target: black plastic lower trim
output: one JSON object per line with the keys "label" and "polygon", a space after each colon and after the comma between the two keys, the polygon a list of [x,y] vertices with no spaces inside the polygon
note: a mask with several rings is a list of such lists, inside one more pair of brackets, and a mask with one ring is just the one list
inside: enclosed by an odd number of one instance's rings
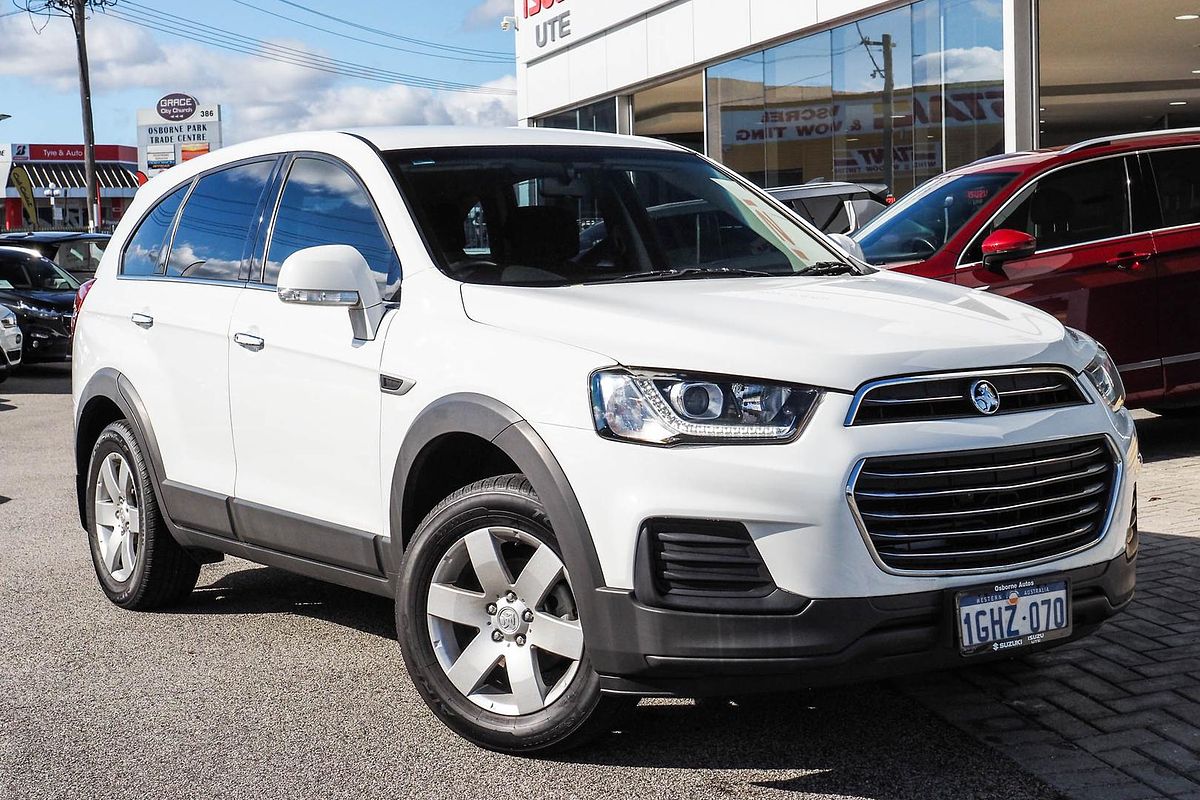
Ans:
{"label": "black plastic lower trim", "polygon": [[1072,636],[1046,645],[962,658],[956,644],[953,608],[954,589],[887,597],[814,599],[798,614],[757,616],[673,611],[642,606],[626,591],[605,589],[595,592],[602,623],[586,630],[589,650],[605,690],[638,694],[677,694],[687,696],[773,691],[852,682],[951,667],[1045,649],[1088,634],[1133,599],[1136,561],[1128,561],[1123,554],[1111,561],[1062,573],[1071,580],[1074,629]]}
{"label": "black plastic lower trim", "polygon": [[230,516],[238,538],[248,543],[345,568],[382,577],[384,572],[379,560],[375,542],[375,535],[232,497],[228,502]]}

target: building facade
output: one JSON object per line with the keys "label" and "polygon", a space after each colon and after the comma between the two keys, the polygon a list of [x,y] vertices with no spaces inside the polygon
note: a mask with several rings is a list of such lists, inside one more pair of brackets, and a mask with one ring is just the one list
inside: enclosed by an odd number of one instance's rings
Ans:
{"label": "building facade", "polygon": [[[84,153],[82,144],[41,144],[17,143],[9,145],[0,144],[0,184],[4,189],[4,207],[3,230],[18,230],[42,228],[66,228],[84,230],[88,225]],[[115,225],[135,195],[139,185],[136,147],[120,145],[96,145],[96,172],[100,210],[99,223],[102,228]]]}
{"label": "building facade", "polygon": [[866,0],[517,0],[518,115],[523,124],[659,136],[702,151],[767,187],[826,179],[885,183],[900,195],[934,174],[990,155],[1106,134],[1196,124],[1190,106],[1200,74],[1195,47],[1200,28],[1191,7],[1179,0],[921,0],[882,2]]}

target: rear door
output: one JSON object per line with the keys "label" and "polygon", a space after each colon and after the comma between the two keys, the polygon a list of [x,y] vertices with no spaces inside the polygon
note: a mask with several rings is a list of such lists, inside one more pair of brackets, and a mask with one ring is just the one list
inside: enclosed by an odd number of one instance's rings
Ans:
{"label": "rear door", "polygon": [[260,202],[276,158],[239,163],[207,174],[170,196],[144,220],[124,251],[118,309],[113,309],[123,341],[111,344],[121,355],[121,368],[143,400],[162,455],[167,504],[176,523],[225,536],[230,533],[225,501],[234,491],[235,464],[229,406],[228,361],[228,327],[235,303],[244,286],[242,274],[249,247],[260,220]]}
{"label": "rear door", "polygon": [[[1157,273],[1147,209],[1134,200],[1143,197],[1136,157],[1114,156],[1062,167],[1044,175],[1020,191],[978,235],[964,253],[955,279],[963,285],[982,288],[1031,304],[1051,314],[1065,324],[1084,331],[1103,343],[1117,362],[1132,402],[1151,403],[1161,398],[1163,389],[1159,352],[1159,310],[1155,279]],[[1028,232],[1039,241],[1036,254],[990,269],[981,265],[981,242],[992,231],[1004,228]]]}
{"label": "rear door", "polygon": [[265,262],[238,302],[226,345],[229,353],[232,419],[238,467],[234,516],[240,536],[261,545],[362,571],[379,572],[373,537],[384,533],[379,441],[381,405],[380,366],[384,338],[382,330],[374,341],[355,340],[346,308],[285,304],[276,295],[276,281],[283,261],[296,250],[330,243],[355,246],[374,270],[384,298],[395,294],[399,285],[399,262],[370,196],[356,175],[341,162],[315,155],[301,155],[290,162],[265,251]]}
{"label": "rear door", "polygon": [[1145,157],[1153,171],[1162,218],[1161,227],[1153,233],[1158,265],[1159,331],[1166,400],[1183,399],[1200,395],[1200,313],[1196,310],[1200,302],[1200,147],[1156,151]]}

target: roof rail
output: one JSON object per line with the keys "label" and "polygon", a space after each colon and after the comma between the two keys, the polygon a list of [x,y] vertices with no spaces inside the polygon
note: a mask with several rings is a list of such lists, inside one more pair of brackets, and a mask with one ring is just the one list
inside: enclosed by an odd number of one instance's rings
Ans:
{"label": "roof rail", "polygon": [[1163,129],[1102,137],[1087,140],[1070,145],[1058,152],[1065,154],[1119,142],[1161,136],[1184,134],[1200,134],[1200,127],[1190,127],[1189,128]]}

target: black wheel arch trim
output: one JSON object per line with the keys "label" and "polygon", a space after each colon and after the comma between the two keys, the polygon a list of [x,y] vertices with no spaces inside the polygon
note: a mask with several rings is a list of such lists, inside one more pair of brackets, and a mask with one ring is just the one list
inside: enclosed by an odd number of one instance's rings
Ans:
{"label": "black wheel arch trim", "polygon": [[77,501],[81,526],[86,529],[86,478],[90,453],[90,444],[85,452],[79,437],[82,417],[92,401],[98,398],[104,398],[116,405],[135,432],[148,457],[147,462],[159,507],[166,509],[161,486],[164,474],[161,453],[142,400],[136,390],[123,374],[113,368],[102,368],[94,374],[80,394],[75,412],[74,424]]}
{"label": "black wheel arch trim", "polygon": [[507,405],[491,397],[473,393],[458,393],[438,399],[421,412],[413,422],[400,449],[392,479],[390,507],[391,557],[387,566],[389,575],[395,581],[403,560],[405,543],[414,531],[405,529],[406,512],[414,499],[407,490],[427,446],[444,435],[468,433],[488,441],[505,453],[529,481],[546,509],[569,572],[584,630],[598,631],[604,627],[598,616],[599,607],[594,599],[595,591],[605,586],[601,565],[583,511],[563,470],[549,448],[526,419]]}

